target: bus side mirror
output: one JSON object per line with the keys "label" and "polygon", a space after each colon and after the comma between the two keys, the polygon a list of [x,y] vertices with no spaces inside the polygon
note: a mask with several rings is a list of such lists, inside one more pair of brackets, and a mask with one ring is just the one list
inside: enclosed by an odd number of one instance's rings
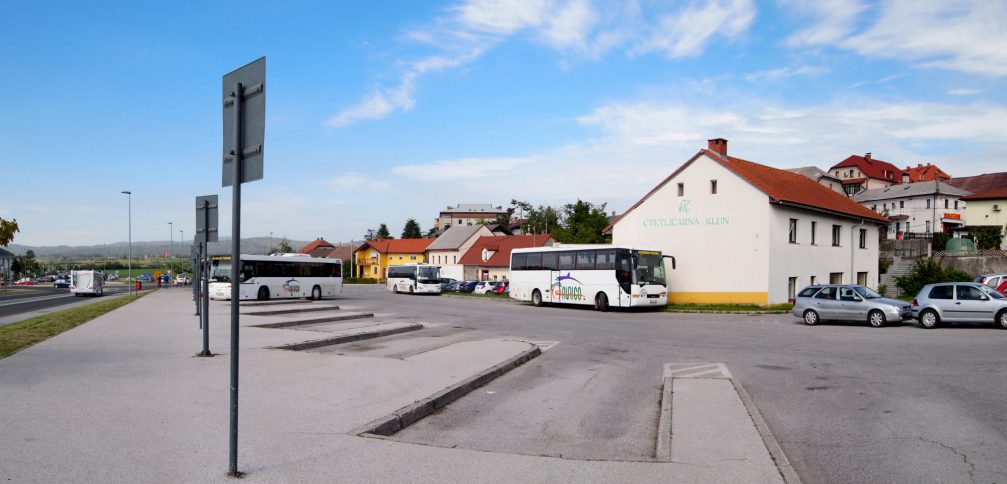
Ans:
{"label": "bus side mirror", "polygon": [[671,260],[671,266],[673,270],[676,268],[676,260],[674,256],[666,255],[662,256]]}

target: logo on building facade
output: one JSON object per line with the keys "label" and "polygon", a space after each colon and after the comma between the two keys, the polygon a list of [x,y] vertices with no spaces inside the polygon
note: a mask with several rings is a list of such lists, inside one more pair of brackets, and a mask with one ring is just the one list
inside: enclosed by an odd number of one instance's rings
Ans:
{"label": "logo on building facade", "polygon": [[679,213],[688,213],[689,211],[689,205],[692,201],[689,199],[684,199],[680,202],[678,210]]}

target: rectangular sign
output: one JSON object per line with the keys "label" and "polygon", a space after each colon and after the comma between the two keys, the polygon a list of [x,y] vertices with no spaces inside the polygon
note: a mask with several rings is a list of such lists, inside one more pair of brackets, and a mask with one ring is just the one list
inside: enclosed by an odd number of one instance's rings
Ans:
{"label": "rectangular sign", "polygon": [[[223,148],[222,187],[232,186],[233,180],[232,164],[235,151],[240,151],[242,160],[241,169],[241,183],[263,179],[263,160],[265,112],[265,79],[266,65],[265,56],[228,74],[223,77]],[[240,119],[236,120],[234,112],[240,105]],[[240,128],[240,138],[236,140],[235,133]],[[240,146],[233,146],[237,140]]]}
{"label": "rectangular sign", "polygon": [[[197,243],[213,242],[218,240],[218,195],[196,196],[196,239]],[[208,207],[208,217],[204,212],[204,207]]]}

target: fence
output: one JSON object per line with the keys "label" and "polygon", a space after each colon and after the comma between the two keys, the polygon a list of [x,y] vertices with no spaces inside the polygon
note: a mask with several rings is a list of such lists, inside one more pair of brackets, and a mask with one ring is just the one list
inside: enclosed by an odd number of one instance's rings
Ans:
{"label": "fence", "polygon": [[977,250],[975,251],[935,251],[931,254],[934,257],[1007,257],[1007,251],[1001,250]]}

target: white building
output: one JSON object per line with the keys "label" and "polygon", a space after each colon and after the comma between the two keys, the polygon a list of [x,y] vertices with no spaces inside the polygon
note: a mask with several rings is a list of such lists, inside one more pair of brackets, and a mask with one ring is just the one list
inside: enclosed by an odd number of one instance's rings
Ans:
{"label": "white building", "polygon": [[887,219],[802,175],[727,156],[727,141],[723,139],[709,140],[709,149],[699,152],[660,183],[611,225],[614,244],[653,248],[677,258],[677,269],[669,271],[669,303],[736,303],[771,304],[788,302],[804,286],[815,283],[859,283],[876,288],[878,283],[879,226],[888,223]]}
{"label": "white building", "polygon": [[901,238],[905,233],[930,234],[934,232],[949,232],[964,225],[965,203],[960,198],[971,193],[939,181],[907,183],[863,191],[853,196],[853,200],[872,210],[889,218],[892,222],[887,229],[886,238]]}
{"label": "white building", "polygon": [[495,207],[490,204],[460,204],[454,207],[449,206],[444,210],[439,213],[439,217],[435,221],[435,229],[441,231],[453,226],[468,226],[495,222],[499,216],[507,214],[507,210],[500,206]]}
{"label": "white building", "polygon": [[495,236],[494,232],[488,227],[484,225],[457,225],[449,228],[445,231],[432,243],[426,248],[427,262],[441,267],[441,276],[445,278],[452,278],[458,280],[464,280],[464,267],[459,261],[464,254],[482,237],[491,237]]}

